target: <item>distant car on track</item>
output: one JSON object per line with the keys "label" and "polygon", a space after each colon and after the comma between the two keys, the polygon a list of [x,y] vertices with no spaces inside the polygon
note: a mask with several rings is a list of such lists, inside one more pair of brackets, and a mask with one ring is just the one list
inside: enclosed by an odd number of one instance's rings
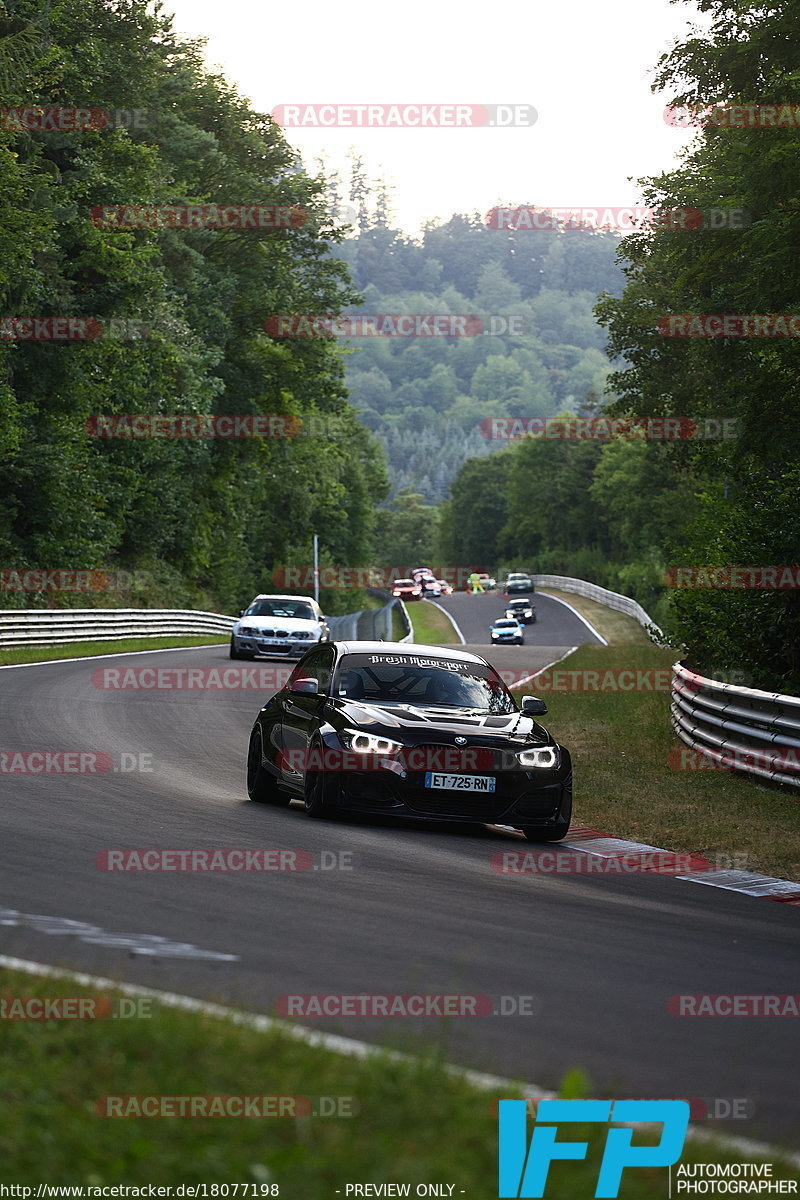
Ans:
{"label": "distant car on track", "polygon": [[483,658],[464,651],[410,643],[333,642],[310,651],[295,668],[287,684],[266,703],[257,716],[250,737],[247,766],[247,788],[250,800],[285,806],[297,798],[311,817],[328,817],[345,810],[446,821],[495,823],[517,827],[531,841],[558,841],[568,832],[572,806],[572,768],[570,754],[535,719],[548,711],[543,701],[528,695],[519,706],[493,667]]}
{"label": "distant car on track", "polygon": [[453,594],[453,587],[446,579],[441,579],[437,581],[439,585],[441,595],[449,595]]}
{"label": "distant car on track", "polygon": [[392,593],[393,597],[400,598],[404,600],[419,600],[422,596],[422,585],[413,579],[396,579],[393,584]]}
{"label": "distant car on track", "polygon": [[536,622],[536,612],[535,607],[529,598],[509,600],[507,604],[505,614],[507,618],[513,618],[517,620],[522,624],[530,624]]}
{"label": "distant car on track", "polygon": [[512,595],[527,595],[535,591],[534,583],[529,576],[519,574],[515,574],[508,577],[505,584],[505,595],[507,599]]}
{"label": "distant car on track", "polygon": [[329,628],[317,602],[309,596],[270,595],[260,593],[252,602],[233,626],[230,644],[230,659],[252,659],[257,654],[272,656],[299,657],[313,645],[330,640]]}
{"label": "distant car on track", "polygon": [[524,645],[524,630],[516,618],[503,618],[497,620],[490,626],[491,640],[492,644],[510,643]]}

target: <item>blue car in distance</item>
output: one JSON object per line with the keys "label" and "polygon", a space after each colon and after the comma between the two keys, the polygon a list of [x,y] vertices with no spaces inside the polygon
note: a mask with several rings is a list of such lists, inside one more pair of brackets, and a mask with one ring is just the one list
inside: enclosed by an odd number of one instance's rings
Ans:
{"label": "blue car in distance", "polygon": [[491,644],[524,644],[524,631],[519,622],[514,618],[502,618],[497,620],[490,626]]}

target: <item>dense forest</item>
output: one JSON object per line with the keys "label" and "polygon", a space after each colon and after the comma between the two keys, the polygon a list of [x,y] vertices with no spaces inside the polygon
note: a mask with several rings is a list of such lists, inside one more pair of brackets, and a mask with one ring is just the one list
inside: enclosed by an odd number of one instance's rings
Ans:
{"label": "dense forest", "polygon": [[353,156],[353,178],[348,195],[359,199],[360,229],[334,251],[348,264],[354,283],[365,299],[351,313],[460,314],[476,318],[463,337],[359,337],[350,341],[345,380],[364,424],[378,435],[387,452],[393,495],[410,488],[432,503],[443,501],[459,468],[467,458],[491,453],[501,447],[481,434],[480,423],[493,416],[546,416],[600,401],[611,366],[604,350],[607,338],[592,312],[599,292],[620,296],[624,279],[616,258],[620,237],[612,232],[586,229],[509,231],[490,228],[480,214],[457,214],[444,224],[429,224],[416,240],[389,226],[384,189],[378,181],[374,193],[364,181],[360,157]]}
{"label": "dense forest", "polygon": [[[324,562],[362,561],[371,554],[376,505],[388,491],[382,451],[348,402],[340,353],[328,338],[278,342],[266,334],[263,322],[275,311],[338,310],[358,298],[330,250],[337,237],[321,182],[304,172],[278,127],[202,65],[202,45],[177,40],[167,19],[145,0],[18,0],[0,6],[0,82],[4,117],[0,131],[0,479],[0,564],[4,571],[3,606],[136,604],[234,608],[268,584],[275,563],[310,560],[312,532],[319,532]],[[101,415],[285,415],[301,422],[324,418],[326,437],[95,437],[91,420]],[[299,213],[298,222],[281,227],[189,227],[159,222],[106,227],[95,218],[98,206],[257,206]],[[22,592],[10,584],[25,567],[56,569],[118,568],[135,585],[125,593]],[[64,339],[52,318],[65,318],[92,335]],[[64,119],[77,108],[93,114],[87,121]]]}
{"label": "dense forest", "polygon": [[[152,0],[0,0],[0,606],[161,605],[233,609],[270,584],[277,566],[310,561],[312,534],[319,533],[322,564],[407,563],[423,559],[456,565],[515,566],[580,576],[635,596],[701,669],[744,669],[761,687],[800,689],[800,605],[797,588],[668,588],[670,566],[797,565],[800,468],[797,348],[792,337],[664,336],[668,314],[778,314],[796,311],[800,268],[797,124],[759,128],[698,120],[696,138],[675,168],[642,184],[653,209],[730,207],[749,215],[734,227],[650,228],[624,236],[588,228],[497,230],[474,210],[425,227],[416,238],[393,227],[388,186],[368,183],[357,151],[349,182],[303,164],[274,122],[203,65],[202,43],[179,39]],[[710,25],[662,56],[652,84],[677,106],[800,105],[794,2],[697,0]],[[490,441],[480,431],[488,417],[541,418],[564,415],[726,420],[733,435],[726,438]],[[470,318],[466,337],[278,337],[269,321],[279,314],[452,314]],[[177,417],[281,418],[292,437],[97,437],[99,419]],[[26,568],[121,571],[130,587],[84,594],[12,590],[6,581]],[[121,205],[128,213],[188,205],[200,221],[97,219]],[[217,215],[230,206],[282,214],[288,219],[230,226]],[[322,597],[329,611],[344,611],[358,598],[339,592]],[[53,113],[90,113],[71,125]],[[354,206],[354,224],[340,221],[348,202]]]}

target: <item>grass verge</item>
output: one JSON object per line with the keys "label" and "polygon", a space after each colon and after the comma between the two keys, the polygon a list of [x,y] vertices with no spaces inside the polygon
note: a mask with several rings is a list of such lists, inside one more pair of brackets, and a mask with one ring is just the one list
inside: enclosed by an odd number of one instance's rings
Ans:
{"label": "grass verge", "polygon": [[413,632],[413,641],[425,644],[450,644],[459,641],[451,622],[441,609],[426,601],[408,602],[406,606],[411,621]]}
{"label": "grass verge", "polygon": [[101,656],[116,653],[222,644],[228,644],[228,635],[202,635],[193,637],[187,636],[124,639],[106,642],[93,641],[68,643],[56,646],[40,646],[0,648],[0,665],[9,665],[61,659],[65,658]]}
{"label": "grass verge", "polygon": [[[537,691],[535,683],[523,690],[543,696],[550,712],[544,723],[571,752],[575,761],[577,818],[589,826],[666,849],[698,854],[723,866],[756,871],[800,881],[800,799],[795,793],[761,785],[744,775],[707,768],[679,769],[682,762],[695,760],[673,732],[669,720],[669,692],[639,690]],[[562,672],[605,671],[624,667],[643,672],[642,680],[652,688],[655,670],[661,672],[660,682],[668,684],[675,652],[650,645],[582,646],[555,669]]]}
{"label": "grass verge", "polygon": [[[482,1091],[447,1071],[442,1061],[430,1055],[398,1062],[383,1054],[363,1060],[304,1045],[278,1029],[262,1033],[219,1018],[178,1011],[151,1002],[150,1018],[67,1021],[4,1020],[5,1053],[0,1061],[0,1147],[4,1178],[20,1184],[103,1185],[130,1183],[162,1185],[244,1183],[257,1185],[249,1194],[327,1200],[348,1182],[400,1181],[415,1185],[433,1180],[454,1185],[453,1195],[466,1194],[473,1200],[497,1200],[497,1099],[515,1092]],[[146,1097],[286,1097],[283,1112],[291,1112],[289,1097],[330,1098],[329,1108],[353,1115],[259,1118],[104,1117],[95,1108],[102,1097]],[[590,1140],[588,1161],[554,1165],[552,1192],[563,1200],[593,1195],[605,1130],[597,1126],[570,1128],[571,1140]],[[64,979],[44,979],[5,970],[0,971],[0,999],[97,995]],[[666,1169],[626,1170],[620,1194],[623,1200],[663,1200],[667,1187]],[[742,1161],[722,1147],[686,1143],[681,1163]],[[587,1095],[587,1081],[573,1072],[562,1091],[569,1099]],[[776,1164],[775,1176],[798,1179],[798,1171]]]}

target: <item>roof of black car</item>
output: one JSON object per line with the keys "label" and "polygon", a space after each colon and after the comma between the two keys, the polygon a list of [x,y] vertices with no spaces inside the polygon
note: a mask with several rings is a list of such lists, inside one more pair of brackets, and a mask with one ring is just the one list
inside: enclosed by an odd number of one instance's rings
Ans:
{"label": "roof of black car", "polygon": [[453,659],[484,665],[486,660],[477,655],[457,649],[409,642],[367,641],[348,641],[336,641],[340,654],[355,654],[375,652],[389,652],[395,654],[411,654],[428,658]]}

